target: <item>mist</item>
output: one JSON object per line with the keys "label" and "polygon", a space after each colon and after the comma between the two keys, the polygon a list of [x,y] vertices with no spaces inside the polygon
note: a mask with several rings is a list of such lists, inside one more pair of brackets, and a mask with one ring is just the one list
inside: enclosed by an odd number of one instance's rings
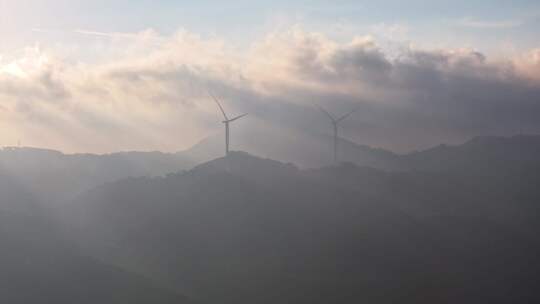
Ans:
{"label": "mist", "polygon": [[9,304],[234,303],[540,303],[540,237],[540,86],[539,5],[530,2],[475,4],[410,1],[407,5],[386,0],[373,3],[351,1],[231,2],[109,1],[92,3],[30,0],[0,4],[0,171],[0,302]]}

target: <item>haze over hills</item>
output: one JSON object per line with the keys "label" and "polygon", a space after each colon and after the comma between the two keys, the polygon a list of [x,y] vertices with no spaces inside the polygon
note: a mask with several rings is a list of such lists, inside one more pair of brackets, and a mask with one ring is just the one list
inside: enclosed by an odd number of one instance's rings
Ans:
{"label": "haze over hills", "polygon": [[[175,153],[147,152],[125,152],[102,155],[86,154],[77,154],[69,155],[56,151],[31,148],[5,148],[0,151],[0,167],[42,200],[53,203],[66,202],[78,195],[99,185],[129,177],[150,176],[161,176],[182,170],[189,169],[198,164],[220,157],[223,153],[223,136],[215,136],[206,139],[188,150]],[[539,150],[540,136],[522,135],[511,137],[477,137],[462,145],[453,146],[443,145],[426,150],[407,154],[397,154],[384,150],[356,144],[340,138],[339,148],[340,160],[354,163],[358,165],[393,171],[416,170],[434,170],[458,168],[462,166],[485,164],[490,167],[493,160],[499,158],[513,166],[517,162],[534,160]],[[324,135],[280,137],[265,137],[263,141],[252,132],[233,143],[233,147],[258,155],[298,165],[302,168],[315,168],[331,165],[332,145],[332,138]],[[286,144],[277,142],[282,139]]]}
{"label": "haze over hills", "polygon": [[[394,170],[363,166],[350,162],[320,168],[302,169],[293,164],[257,157],[244,152],[233,152],[227,157],[204,162],[187,171],[201,146],[177,154],[153,153],[123,153],[108,155],[65,155],[58,152],[33,149],[4,149],[0,154],[0,217],[1,267],[6,270],[0,279],[0,291],[9,295],[11,303],[33,303],[43,295],[61,304],[81,295],[91,303],[176,303],[189,302],[182,294],[203,303],[284,302],[307,303],[355,303],[364,301],[378,303],[431,303],[436,302],[479,303],[535,302],[540,298],[535,286],[540,270],[539,208],[540,192],[537,186],[540,179],[540,136],[516,136],[512,137],[479,137],[458,146],[444,146],[404,155],[381,151],[382,157],[392,156]],[[55,198],[70,199],[58,209],[45,202]],[[29,292],[19,294],[20,287]]]}
{"label": "haze over hills", "polygon": [[31,148],[5,148],[0,151],[0,168],[24,186],[35,195],[40,197],[40,201],[56,204],[68,201],[77,195],[101,184],[129,177],[146,176],[158,176],[192,167],[195,163],[187,157],[158,152],[124,152],[104,155],[84,154],[76,154],[68,155],[57,151]]}
{"label": "haze over hills", "polygon": [[501,166],[512,167],[521,167],[525,165],[536,165],[540,162],[538,156],[540,152],[540,136],[536,135],[516,135],[511,137],[489,136],[482,136],[476,137],[461,145],[442,145],[426,150],[403,155],[403,162],[409,163],[409,168],[413,168],[417,170],[459,170],[463,166],[467,167],[472,166],[476,167],[481,166],[485,169],[492,168],[497,168]]}
{"label": "haze over hills", "polygon": [[[64,154],[58,151],[32,148],[5,148],[0,151],[0,167],[25,186],[35,195],[39,196],[41,200],[53,204],[57,204],[68,201],[77,195],[99,185],[129,177],[150,176],[161,176],[182,170],[189,169],[196,165],[223,156],[223,139],[221,134],[206,139],[188,150],[175,153],[149,152],[123,152],[103,155],[89,154]],[[296,137],[267,136],[262,141],[253,130],[232,144],[234,148],[250,151],[254,154],[300,165],[304,167],[318,167],[331,164],[332,138],[325,136],[304,135]],[[390,152],[365,146],[360,146],[343,139],[341,143],[343,159],[370,166],[381,168],[396,168],[396,155]]]}
{"label": "haze over hills", "polygon": [[150,304],[155,303],[193,303],[186,298],[159,286],[147,279],[110,265],[105,264],[81,252],[74,243],[68,241],[57,223],[53,221],[49,213],[41,209],[36,200],[27,190],[0,170],[0,270],[0,298],[3,303],[17,304],[40,303],[49,303],[66,304],[74,302],[88,304],[101,303],[105,304],[128,303]]}
{"label": "haze over hills", "polygon": [[0,304],[473,304],[540,303],[540,98],[540,1],[312,0],[209,1],[127,0],[0,0],[0,241]]}
{"label": "haze over hills", "polygon": [[[302,168],[315,168],[332,165],[333,139],[331,136],[318,134],[304,134],[296,136],[290,134],[284,137],[266,134],[262,138],[255,133],[248,132],[248,134],[244,133],[237,141],[233,143],[234,150],[243,151],[248,151],[255,155],[292,163]],[[354,162],[360,165],[368,166],[390,170],[399,168],[399,155],[392,152],[382,149],[357,144],[342,138],[339,138],[339,155],[341,160],[346,161]],[[218,135],[207,138],[191,148],[181,153],[189,156],[193,155],[192,159],[198,159],[199,163],[223,156],[223,141],[222,136]]]}
{"label": "haze over hills", "polygon": [[[538,147],[539,137],[527,136],[508,138],[478,138],[458,147],[442,147],[402,157],[416,170],[385,171],[358,166],[351,163],[317,169],[301,170],[293,165],[256,157],[240,152],[202,164],[189,171],[156,178],[133,178],[101,186],[77,198],[62,214],[75,239],[85,240],[86,249],[106,261],[148,276],[193,298],[205,302],[238,303],[248,302],[343,303],[371,302],[376,303],[434,303],[483,303],[534,302],[540,299],[534,282],[538,281],[540,244],[537,236],[540,192],[537,187],[540,158],[534,156]],[[516,153],[531,156],[521,158]]]}

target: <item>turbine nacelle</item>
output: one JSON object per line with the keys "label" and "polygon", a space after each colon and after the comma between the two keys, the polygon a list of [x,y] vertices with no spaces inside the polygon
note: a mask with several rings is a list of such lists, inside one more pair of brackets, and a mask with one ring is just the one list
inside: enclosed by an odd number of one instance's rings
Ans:
{"label": "turbine nacelle", "polygon": [[248,115],[247,113],[245,114],[243,114],[231,119],[222,121],[222,123],[229,123],[237,120]]}
{"label": "turbine nacelle", "polygon": [[318,106],[321,111],[329,118],[334,125],[336,125],[347,118],[352,114],[358,110],[359,109],[355,109],[348,112],[344,115],[340,117],[336,118],[331,114],[323,108],[320,106]]}

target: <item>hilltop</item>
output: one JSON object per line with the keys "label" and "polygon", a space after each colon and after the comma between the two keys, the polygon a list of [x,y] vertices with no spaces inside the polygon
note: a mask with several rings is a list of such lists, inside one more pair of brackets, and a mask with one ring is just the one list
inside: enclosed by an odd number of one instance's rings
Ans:
{"label": "hilltop", "polygon": [[504,174],[515,174],[522,179],[521,184],[511,184],[502,191],[498,178],[485,180],[478,189],[473,179],[461,179],[482,167],[462,168],[463,173],[432,171],[389,172],[348,163],[319,169],[301,170],[295,166],[234,151],[230,155],[200,165],[191,170],[156,178],[132,178],[101,186],[76,199],[65,217],[72,219],[78,239],[88,240],[88,250],[105,260],[153,277],[199,301],[229,303],[248,302],[345,303],[365,301],[379,303],[430,303],[444,301],[464,303],[503,303],[519,299],[533,300],[540,297],[532,283],[538,274],[538,238],[532,233],[539,224],[530,200],[540,193],[530,188],[525,197],[521,187],[536,182],[538,177],[509,171]]}

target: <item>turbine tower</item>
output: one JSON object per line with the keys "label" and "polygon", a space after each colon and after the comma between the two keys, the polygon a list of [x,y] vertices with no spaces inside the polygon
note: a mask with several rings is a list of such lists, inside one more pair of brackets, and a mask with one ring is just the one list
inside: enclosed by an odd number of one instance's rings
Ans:
{"label": "turbine tower", "polygon": [[347,113],[344,115],[338,118],[336,118],[331,114],[319,105],[319,109],[331,120],[333,126],[334,136],[334,153],[333,155],[334,159],[334,163],[337,164],[338,160],[338,127],[339,123],[346,119],[347,118],[353,113],[357,111],[357,109],[352,110]]}
{"label": "turbine tower", "polygon": [[243,114],[230,119],[229,119],[224,110],[221,104],[217,98],[211,93],[209,91],[209,94],[216,103],[218,106],[223,115],[224,119],[222,122],[225,126],[225,153],[226,157],[229,153],[230,133],[230,123],[235,121],[249,114]]}

